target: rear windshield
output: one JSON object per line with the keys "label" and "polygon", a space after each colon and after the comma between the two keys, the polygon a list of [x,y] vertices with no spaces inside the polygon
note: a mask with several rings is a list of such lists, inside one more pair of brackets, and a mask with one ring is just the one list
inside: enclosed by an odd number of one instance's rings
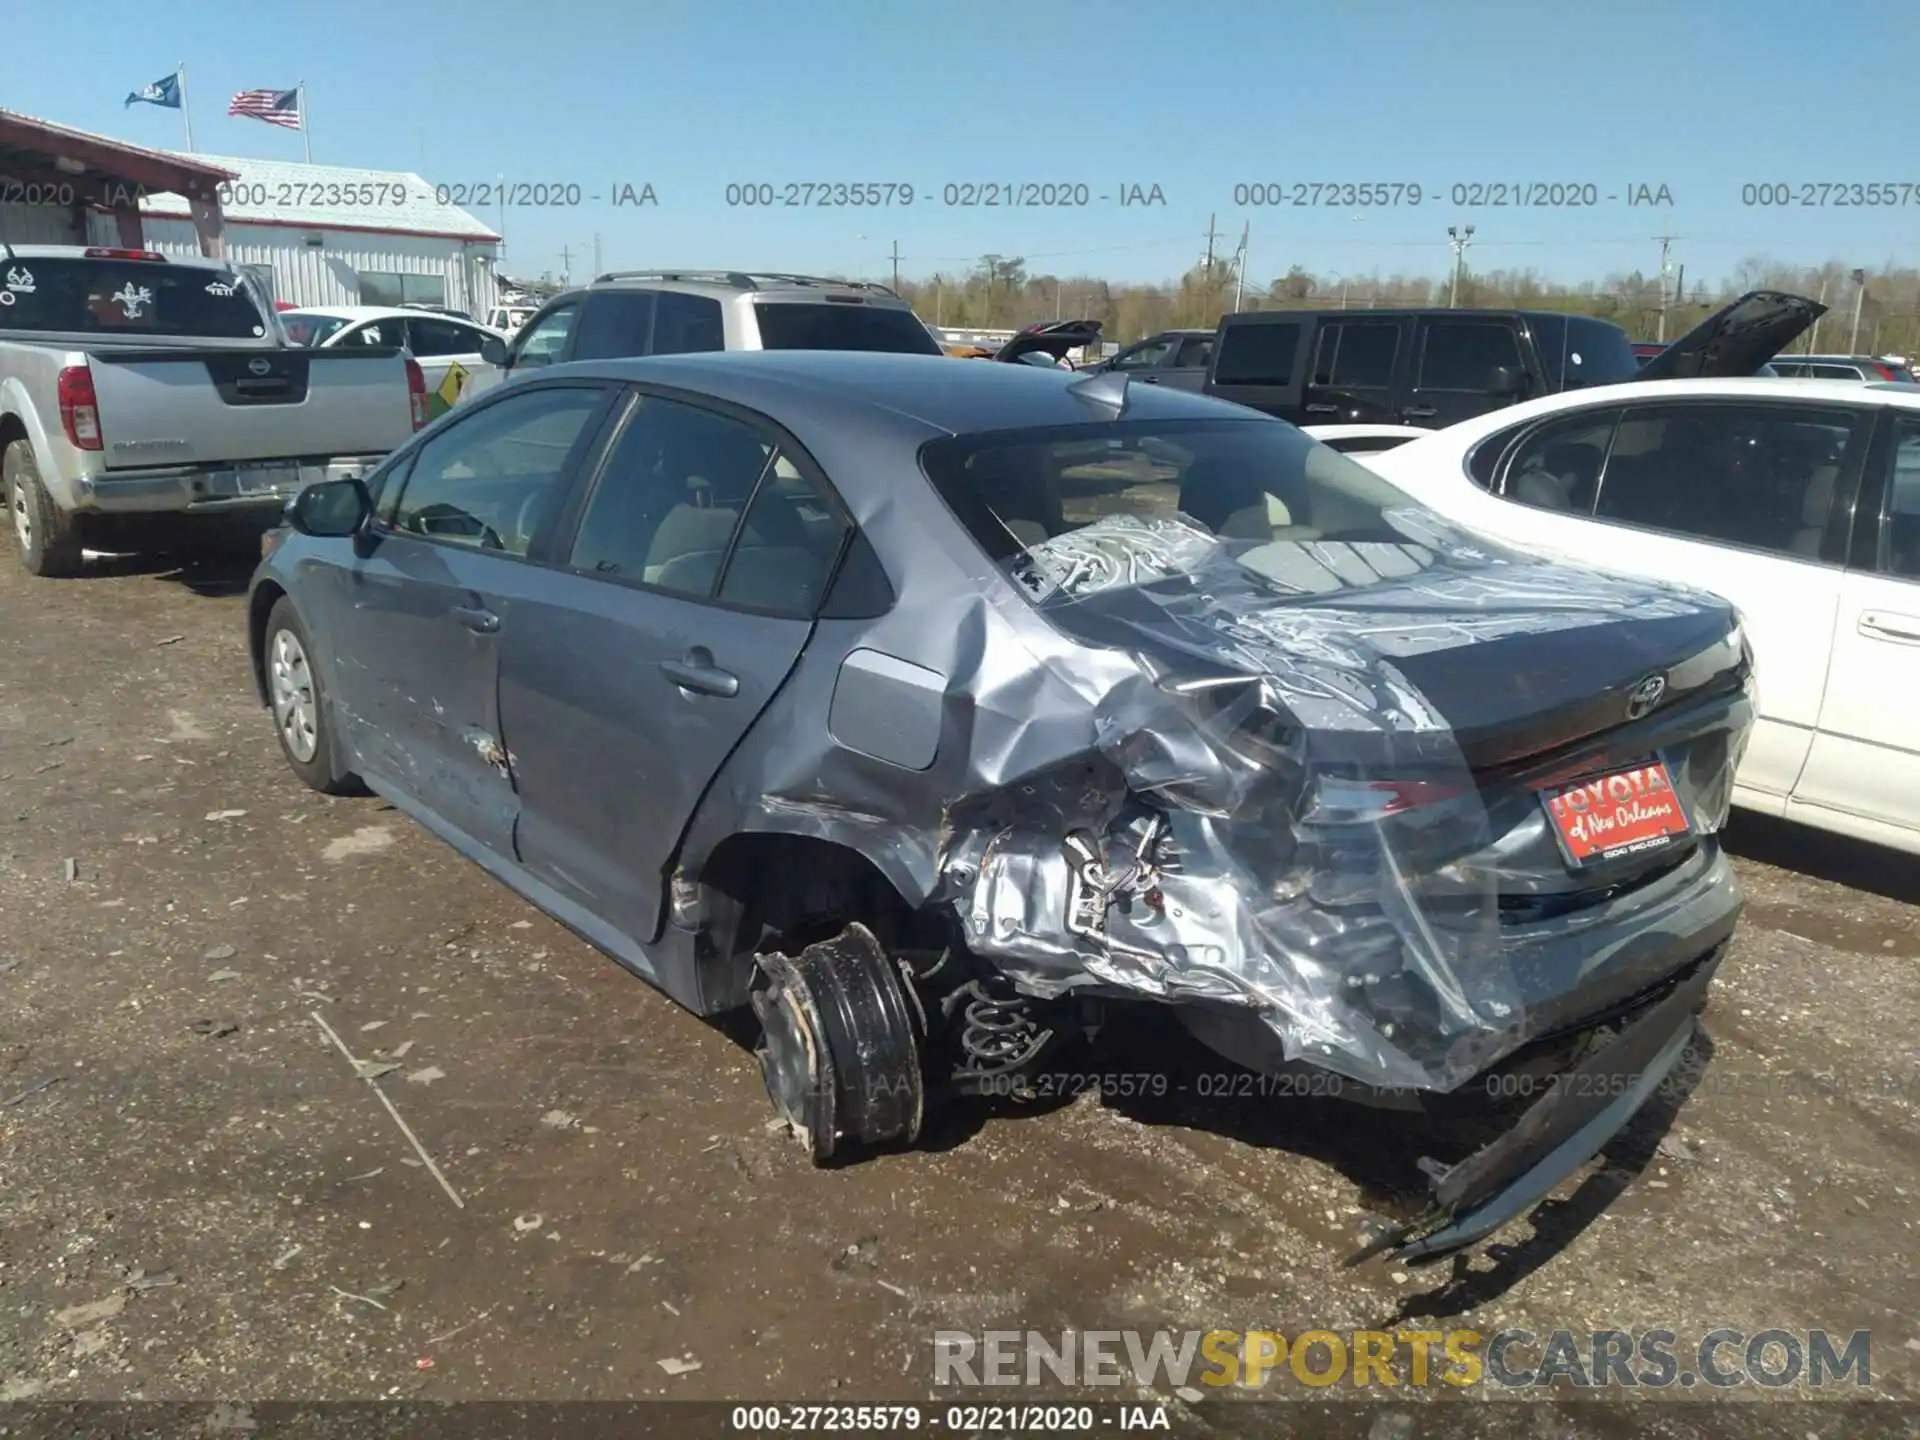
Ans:
{"label": "rear windshield", "polygon": [[918,354],[942,354],[941,347],[909,308],[821,302],[762,302],[755,309],[763,349],[839,350]]}
{"label": "rear windshield", "polygon": [[281,313],[280,320],[290,343],[299,346],[318,347],[349,322],[345,318],[294,311]]}
{"label": "rear windshield", "polygon": [[0,268],[0,329],[222,339],[260,338],[270,333],[243,278],[232,272],[160,262],[65,256],[15,258]]}
{"label": "rear windshield", "polygon": [[922,451],[922,466],[947,504],[987,553],[1038,602],[1048,602],[1190,575],[1209,565],[1234,564],[1264,577],[1279,595],[1320,594],[1406,576],[1433,563],[1428,547],[1449,533],[1448,526],[1384,479],[1291,426],[1274,421],[1204,420],[1105,423],[959,437],[931,442]]}

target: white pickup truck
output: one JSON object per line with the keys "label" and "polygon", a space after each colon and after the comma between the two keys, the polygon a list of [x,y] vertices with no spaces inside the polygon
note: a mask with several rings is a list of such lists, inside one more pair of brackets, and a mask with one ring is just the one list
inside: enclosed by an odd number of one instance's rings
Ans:
{"label": "white pickup truck", "polygon": [[246,274],[223,263],[125,249],[0,245],[0,435],[5,499],[21,563],[36,575],[76,574],[85,550],[166,550],[255,534],[275,522],[286,500],[312,481],[360,475],[427,422],[427,394],[421,367],[401,348],[314,350],[288,345],[271,306]]}

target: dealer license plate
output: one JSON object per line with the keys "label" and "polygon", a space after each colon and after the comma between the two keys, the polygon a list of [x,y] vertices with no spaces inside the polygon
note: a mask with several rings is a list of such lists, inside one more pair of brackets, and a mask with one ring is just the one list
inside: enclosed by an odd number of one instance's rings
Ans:
{"label": "dealer license plate", "polygon": [[1575,784],[1541,792],[1541,798],[1570,867],[1578,868],[1668,846],[1689,832],[1690,824],[1664,761],[1655,760],[1589,778]]}
{"label": "dealer license plate", "polygon": [[238,467],[235,472],[236,491],[241,494],[276,493],[295,490],[300,487],[301,471],[297,465],[266,464]]}

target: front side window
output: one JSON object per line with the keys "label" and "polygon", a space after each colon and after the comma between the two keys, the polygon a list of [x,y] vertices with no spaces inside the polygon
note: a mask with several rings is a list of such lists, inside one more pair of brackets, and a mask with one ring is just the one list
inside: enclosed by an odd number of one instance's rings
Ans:
{"label": "front side window", "polygon": [[1221,337],[1213,377],[1216,384],[1285,387],[1292,384],[1294,363],[1302,332],[1301,323],[1276,323],[1229,324]]}
{"label": "front side window", "polygon": [[1585,516],[1592,512],[1604,462],[1620,411],[1612,409],[1569,417],[1544,425],[1524,439],[1507,465],[1501,493],[1507,499],[1536,508]]}
{"label": "front side window", "polygon": [[548,312],[527,326],[516,342],[513,364],[515,368],[555,363],[564,351],[579,310],[578,305],[568,305]]}
{"label": "front side window", "polygon": [[1447,526],[1377,474],[1290,426],[1262,420],[1116,422],[951,438],[924,446],[922,466],[960,522],[1023,589],[1041,601],[1171,580],[1214,565],[1237,565],[1260,576],[1279,597],[1368,585],[1433,563],[1422,542]]}
{"label": "front side window", "polygon": [[1190,337],[1182,342],[1178,353],[1172,363],[1178,367],[1203,369],[1210,363],[1214,345],[1214,337],[1210,335],[1202,337]]}
{"label": "front side window", "polygon": [[345,332],[335,343],[340,346],[350,346],[370,348],[391,348],[404,347],[406,343],[406,333],[405,322],[396,318],[368,322]]}
{"label": "front side window", "polygon": [[534,538],[556,508],[569,457],[603,397],[597,386],[523,390],[470,413],[425,443],[417,454],[392,512],[391,527],[401,532],[516,556],[528,554]]}
{"label": "front side window", "polygon": [[341,317],[295,311],[281,313],[279,317],[290,344],[315,348],[324,344],[349,321]]}
{"label": "front side window", "polygon": [[1423,390],[1438,390],[1485,394],[1496,388],[1496,371],[1502,367],[1519,367],[1521,362],[1516,335],[1510,325],[1488,322],[1439,321],[1429,325],[1423,345],[1418,387]]}
{"label": "front side window", "polygon": [[1315,385],[1348,388],[1385,388],[1391,386],[1401,327],[1388,322],[1327,324],[1320,333],[1313,379]]}
{"label": "front side window", "polygon": [[1594,517],[1807,560],[1821,558],[1837,483],[1849,450],[1865,424],[1861,412],[1766,405],[1670,405],[1627,410],[1614,435],[1600,485]]}
{"label": "front side window", "polygon": [[603,468],[581,521],[568,562],[573,568],[597,575],[638,582],[702,599],[712,596],[727,552],[774,447],[770,437],[736,418],[679,401],[648,395],[638,397]]}
{"label": "front side window", "polygon": [[1170,351],[1172,342],[1165,338],[1158,338],[1134,347],[1116,358],[1113,363],[1115,369],[1147,368],[1160,365]]}
{"label": "front side window", "polygon": [[900,306],[805,301],[756,303],[755,310],[762,348],[877,352],[938,355],[943,349],[910,310]]}

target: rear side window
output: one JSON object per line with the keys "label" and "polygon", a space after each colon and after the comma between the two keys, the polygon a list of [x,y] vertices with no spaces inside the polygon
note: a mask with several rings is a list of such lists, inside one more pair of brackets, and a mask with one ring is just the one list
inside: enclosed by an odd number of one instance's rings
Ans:
{"label": "rear side window", "polygon": [[1605,466],[1595,517],[1811,561],[1823,558],[1836,487],[1846,467],[1849,448],[1864,429],[1863,412],[1844,409],[1816,410],[1770,405],[1673,405],[1628,409],[1617,428]]}
{"label": "rear side window", "polygon": [[341,336],[336,343],[344,347],[356,346],[369,348],[402,347],[406,345],[406,322],[397,318],[368,322],[349,330]]}
{"label": "rear side window", "polygon": [[607,290],[593,293],[586,301],[581,314],[573,359],[600,359],[642,356],[648,353],[648,344],[654,320],[655,293],[647,290]]}
{"label": "rear side window", "polygon": [[646,584],[703,600],[712,594],[728,549],[774,445],[764,434],[740,420],[694,405],[649,395],[640,397],[607,461],[581,521],[569,563],[578,570]]}
{"label": "rear side window", "polygon": [[1219,349],[1213,377],[1216,384],[1231,385],[1287,386],[1293,383],[1293,367],[1302,332],[1300,323],[1252,323],[1227,326],[1219,340]]}
{"label": "rear side window", "polygon": [[724,602],[795,616],[811,615],[818,607],[849,528],[839,512],[811,485],[785,455],[776,455],[746,512],[741,531],[725,569],[718,598]]}
{"label": "rear side window", "polygon": [[710,297],[665,291],[658,296],[652,354],[674,354],[725,350],[724,324],[720,302]]}
{"label": "rear side window", "polygon": [[1882,567],[1885,573],[1920,581],[1920,419],[1904,418],[1899,422],[1883,535],[1884,555]]}
{"label": "rear side window", "polygon": [[1418,388],[1485,394],[1494,388],[1494,371],[1501,366],[1518,367],[1521,362],[1517,339],[1511,325],[1495,322],[1440,321],[1429,325],[1422,350]]}
{"label": "rear side window", "polygon": [[863,351],[914,354],[942,354],[941,348],[910,310],[896,307],[822,302],[762,302],[754,307],[763,349]]}
{"label": "rear side window", "polygon": [[480,334],[467,326],[449,320],[414,319],[407,322],[408,347],[417,358],[477,353]]}
{"label": "rear side window", "polygon": [[1178,367],[1205,368],[1210,362],[1214,346],[1214,337],[1210,335],[1205,337],[1189,338],[1183,341],[1177,354],[1171,363]]}
{"label": "rear side window", "polygon": [[1333,323],[1323,328],[1319,337],[1313,380],[1314,385],[1371,388],[1385,388],[1391,385],[1401,327],[1390,323]]}
{"label": "rear side window", "polygon": [[0,328],[25,331],[97,333],[127,336],[160,335],[215,339],[263,338],[268,333],[264,319],[245,283],[234,272],[155,262],[63,257],[17,257],[0,265]]}
{"label": "rear side window", "polygon": [[1612,409],[1569,417],[1541,427],[1522,440],[1507,465],[1500,492],[1507,499],[1530,507],[1586,516],[1592,512],[1604,462],[1621,411]]}

